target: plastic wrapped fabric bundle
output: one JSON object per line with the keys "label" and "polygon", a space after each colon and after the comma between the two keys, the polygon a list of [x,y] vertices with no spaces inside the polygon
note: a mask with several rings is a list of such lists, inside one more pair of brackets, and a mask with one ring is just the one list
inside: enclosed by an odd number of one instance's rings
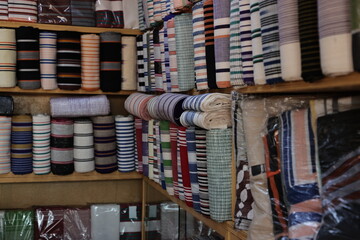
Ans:
{"label": "plastic wrapped fabric bundle", "polygon": [[127,29],[139,29],[139,12],[134,9],[138,9],[138,5],[137,1],[129,0],[123,0],[123,4],[124,22],[124,28]]}
{"label": "plastic wrapped fabric bundle", "polygon": [[65,207],[40,207],[35,209],[35,239],[64,239],[64,215]]}
{"label": "plastic wrapped fabric bundle", "polygon": [[73,140],[74,134],[73,120],[64,118],[53,118],[51,121],[51,165],[52,173],[56,175],[67,175],[73,173],[74,169],[74,157],[73,150],[74,144]]}
{"label": "plastic wrapped fabric bundle", "polygon": [[51,115],[54,117],[78,117],[91,116],[106,115],[110,113],[110,105],[109,101],[105,95],[96,95],[98,96],[82,97],[68,97],[52,98],[50,99]]}
{"label": "plastic wrapped fabric bundle", "polygon": [[50,116],[42,114],[32,115],[33,127],[33,170],[35,174],[46,174],[50,173],[51,169],[51,165],[50,160],[51,162],[50,139],[51,130],[50,121]]}
{"label": "plastic wrapped fabric bundle", "polygon": [[141,240],[141,204],[120,204],[120,239],[129,240]]}
{"label": "plastic wrapped fabric bundle", "polygon": [[174,203],[169,202],[165,202],[160,204],[161,218],[160,222],[161,226],[161,235],[162,239],[178,239],[179,235],[179,220],[180,210],[178,205]]}
{"label": "plastic wrapped fabric bundle", "polygon": [[37,89],[41,87],[40,76],[40,66],[39,43],[39,29],[30,27],[21,27],[16,29],[17,53],[17,74],[18,86],[23,89]]}
{"label": "plastic wrapped fabric bundle", "polygon": [[83,26],[94,27],[95,25],[95,5],[93,0],[71,0],[71,21],[72,25],[79,26]]}
{"label": "plastic wrapped fabric bundle", "polygon": [[151,118],[147,108],[148,103],[151,99],[155,97],[154,95],[150,95],[139,93],[132,93],[125,101],[124,106],[127,111],[133,115],[142,119],[146,120],[150,120]]}
{"label": "plastic wrapped fabric bundle", "polygon": [[38,15],[37,8],[37,0],[9,0],[8,3],[8,20],[11,21],[32,22],[36,23],[37,21],[37,13]]}
{"label": "plastic wrapped fabric bundle", "polygon": [[220,222],[226,221],[231,219],[231,180],[231,154],[232,150],[231,137],[231,129],[215,129],[207,132],[206,137],[207,141],[206,145],[207,153],[207,159],[208,175],[209,189],[210,217],[214,220]]}
{"label": "plastic wrapped fabric bundle", "polygon": [[353,72],[353,66],[351,36],[351,30],[350,1],[346,0],[318,0],[319,34],[320,38],[320,46],[321,66],[323,74],[327,76],[335,76],[344,75]]}
{"label": "plastic wrapped fabric bundle", "polygon": [[207,73],[208,81],[208,85],[210,89],[215,89],[217,88],[216,79],[215,61],[214,30],[214,13],[213,0],[204,0],[204,6],[203,4],[204,12],[204,18],[206,19],[205,30],[205,43],[206,57]]}
{"label": "plastic wrapped fabric bundle", "polygon": [[110,240],[118,240],[120,231],[120,206],[116,204],[97,204],[95,205],[91,205],[91,240],[103,240],[105,239]]}
{"label": "plastic wrapped fabric bundle", "polygon": [[74,122],[74,168],[75,172],[90,172],[95,169],[94,150],[93,127],[92,122],[88,119],[76,119]]}
{"label": "plastic wrapped fabric bundle", "polygon": [[15,30],[13,29],[0,29],[0,43],[2,46],[2,53],[0,59],[0,79],[1,77],[0,86],[3,87],[14,87],[16,84],[16,61],[17,57],[16,48],[16,37]]}
{"label": "plastic wrapped fabric bundle", "polygon": [[8,20],[8,1],[6,0],[1,0],[0,3],[0,20]]}
{"label": "plastic wrapped fabric bundle", "polygon": [[100,47],[99,49],[100,41],[100,37],[95,34],[82,34],[81,37],[81,71],[82,71],[81,75],[82,89],[89,91],[94,91],[99,90],[100,86],[100,67],[99,65],[100,61],[99,57]]}
{"label": "plastic wrapped fabric bundle", "polygon": [[4,219],[5,211],[0,211],[0,238],[1,240],[5,240],[4,237],[6,236],[4,236],[5,234],[3,230],[4,228]]}
{"label": "plastic wrapped fabric bundle", "polygon": [[136,74],[137,76],[136,61],[136,37],[132,36],[123,36],[121,41],[123,46],[122,51],[122,78],[121,89],[124,90],[136,90],[137,79]]}
{"label": "plastic wrapped fabric bundle", "polygon": [[77,239],[82,240],[90,240],[91,238],[91,216],[90,209],[88,208],[69,208],[64,211],[64,240],[73,240]]}
{"label": "plastic wrapped fabric bundle", "polygon": [[12,97],[10,96],[0,96],[0,115],[3,116],[11,116],[13,114],[14,106],[14,102]]}
{"label": "plastic wrapped fabric bundle", "polygon": [[71,0],[38,0],[38,22],[41,23],[53,24],[70,25],[72,24],[71,7]]}
{"label": "plastic wrapped fabric bundle", "polygon": [[157,112],[157,116],[159,116],[159,119],[163,120],[167,120],[172,122],[178,125],[180,125],[180,117],[183,111],[182,105],[184,100],[188,95],[182,94],[164,93],[166,94],[163,94],[158,97],[157,106],[158,107]]}
{"label": "plastic wrapped fabric bundle", "polygon": [[0,147],[0,174],[5,174],[10,172],[11,168],[11,157],[10,153],[11,135],[11,117],[4,116],[0,116],[0,127],[2,131],[2,133],[0,136],[0,142],[1,140],[2,144]]}
{"label": "plastic wrapped fabric bundle", "polygon": [[112,27],[117,28],[124,28],[123,4],[122,0],[116,0],[112,1],[108,0],[97,0],[95,5],[96,15],[96,26],[99,27],[104,27],[108,28]]}
{"label": "plastic wrapped fabric bundle", "polygon": [[162,157],[164,168],[164,175],[166,187],[166,189],[169,195],[174,195],[173,176],[172,168],[173,164],[174,163],[171,162],[176,160],[172,158],[171,152],[172,153],[171,139],[170,130],[170,122],[166,121],[160,121],[160,131],[161,137],[160,135],[161,143]]}
{"label": "plastic wrapped fabric bundle", "polygon": [[360,2],[355,0],[351,0],[351,8],[352,32],[352,51],[354,67],[355,71],[360,71]]}
{"label": "plastic wrapped fabric bundle", "polygon": [[45,90],[53,90],[57,88],[56,63],[57,59],[56,56],[57,52],[56,47],[57,38],[57,34],[53,32],[42,31],[40,34],[40,69],[41,87]]}
{"label": "plastic wrapped fabric bundle", "polygon": [[180,121],[181,125],[188,127],[191,126],[197,126],[208,130],[213,129],[225,129],[232,126],[230,109],[223,109],[225,110],[220,110],[208,112],[185,111],[181,114]]}
{"label": "plastic wrapped fabric bundle", "polygon": [[115,118],[116,133],[117,145],[117,152],[118,170],[121,172],[130,172],[135,170],[135,132],[134,119],[132,115],[127,116],[117,115]]}
{"label": "plastic wrapped fabric bundle", "polygon": [[6,210],[4,216],[4,239],[11,239],[32,240],[34,237],[34,212],[30,210]]}
{"label": "plastic wrapped fabric bundle", "polygon": [[150,204],[152,205],[148,205],[146,211],[147,220],[146,224],[145,233],[146,239],[151,240],[161,239],[161,234],[160,230],[161,224],[161,218],[160,205],[156,204]]}
{"label": "plastic wrapped fabric bundle", "polygon": [[214,111],[221,110],[225,108],[230,108],[231,106],[231,99],[229,94],[215,93],[205,93],[207,94],[202,94],[198,95],[190,96],[185,99],[183,103],[183,109],[187,110],[204,111],[204,112],[209,111]]}

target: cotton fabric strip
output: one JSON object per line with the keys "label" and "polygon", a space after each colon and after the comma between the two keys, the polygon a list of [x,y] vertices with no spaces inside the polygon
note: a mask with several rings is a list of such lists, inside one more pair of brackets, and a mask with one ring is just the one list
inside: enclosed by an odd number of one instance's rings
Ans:
{"label": "cotton fabric strip", "polygon": [[38,15],[37,13],[39,23],[49,24],[70,25],[72,24],[72,2],[74,2],[74,0],[42,0],[38,0]]}
{"label": "cotton fabric strip", "polygon": [[162,31],[158,29],[154,29],[153,34],[153,40],[154,60],[154,67],[155,81],[154,90],[158,92],[161,91],[163,91],[163,86],[162,69],[161,52],[160,33],[158,32]]}
{"label": "cotton fabric strip", "polygon": [[141,140],[142,140],[141,144],[142,148],[142,159],[141,166],[142,172],[144,176],[148,176],[149,172],[148,164],[149,156],[148,136],[149,125],[149,121],[143,120],[142,121],[142,130],[141,134],[142,136]]}
{"label": "cotton fabric strip", "polygon": [[0,150],[0,174],[5,174],[10,172],[11,168],[11,154],[10,149],[11,145],[11,126],[12,124],[11,117],[5,116],[0,116],[0,140],[2,144],[1,143]]}
{"label": "cotton fabric strip", "polygon": [[119,240],[120,230],[120,205],[114,204],[95,204],[91,206],[91,239],[96,240],[101,240],[105,239],[112,240]]}
{"label": "cotton fabric strip", "polygon": [[95,5],[93,0],[71,0],[71,8],[70,6],[71,12],[71,21],[72,25],[79,26],[84,26],[93,27],[96,25],[95,22]]}
{"label": "cotton fabric strip", "polygon": [[[145,16],[143,2],[142,0],[138,0],[137,6],[138,8],[138,16],[139,20],[138,21],[139,25],[139,29],[142,31],[144,31],[146,28],[147,27],[145,21]],[[126,4],[127,3],[124,3],[124,9]],[[133,2],[132,0],[131,2]]]}
{"label": "cotton fabric strip", "polygon": [[155,29],[151,31],[149,31],[148,38],[148,61],[149,81],[149,91],[155,91],[156,89],[155,67],[155,56],[154,37],[154,31],[156,35],[156,31],[158,30]]}
{"label": "cotton fabric strip", "polygon": [[8,20],[8,1],[6,0],[1,0],[0,3],[0,20]]}
{"label": "cotton fabric strip", "polygon": [[137,157],[135,160],[135,170],[140,173],[144,172],[143,171],[142,156],[142,119],[135,117],[135,127],[136,149],[136,153]]}
{"label": "cotton fabric strip", "polygon": [[210,89],[215,89],[217,88],[216,79],[216,73],[215,68],[216,70],[215,62],[214,31],[214,13],[213,0],[204,0],[204,4],[203,6],[204,10],[204,14],[205,36],[205,41],[206,57],[208,81],[208,85]]}
{"label": "cotton fabric strip", "polygon": [[90,119],[83,118],[85,119],[76,119],[74,122],[74,166],[75,172],[81,172],[79,173],[90,172],[95,169],[94,148],[94,142],[93,125]]}
{"label": "cotton fabric strip", "polygon": [[129,115],[129,116],[116,115],[115,118],[116,133],[117,149],[117,154],[118,170],[121,172],[130,172],[135,170],[135,125],[133,116]]}
{"label": "cotton fabric strip", "polygon": [[[165,81],[163,85],[163,90],[166,92],[171,92],[171,76],[170,61],[169,42],[167,25],[164,24],[163,30],[164,32],[164,49],[163,47],[164,53],[163,53],[164,55],[162,61],[164,61],[163,64],[163,81]],[[164,77],[164,70],[165,72],[165,80]]]}
{"label": "cotton fabric strip", "polygon": [[50,116],[42,114],[32,115],[33,133],[33,151],[32,149],[33,155],[33,170],[35,174],[46,174],[50,173],[51,169],[51,162],[50,139],[51,129],[50,120]]}
{"label": "cotton fabric strip", "polygon": [[137,76],[136,61],[136,37],[132,36],[123,36],[121,41],[122,41],[122,78],[121,89],[124,90],[136,90],[137,88],[137,79],[136,74]]}
{"label": "cotton fabric strip", "polygon": [[35,0],[9,0],[8,3],[8,20],[11,21],[33,22],[36,23],[37,21],[37,13],[38,15],[37,8],[37,1]]}
{"label": "cotton fabric strip", "polygon": [[[147,150],[144,151],[148,153],[147,156],[147,163],[145,160],[144,165],[144,170],[143,175],[144,175],[150,178],[148,179],[153,179],[154,177],[154,172],[153,174],[154,168],[154,151],[156,147],[156,138],[154,132],[154,128],[155,124],[153,119],[149,120],[147,125],[148,129],[142,132],[144,137],[144,132],[147,136],[147,138],[146,143],[143,138],[143,146],[147,144]],[[157,170],[160,171],[160,169]]]}
{"label": "cotton fabric strip", "polygon": [[0,56],[0,87],[14,87],[16,84],[16,61],[17,57],[16,46],[16,34],[14,29],[0,29],[0,40],[1,48],[0,48],[2,53]]}
{"label": "cotton fabric strip", "polygon": [[231,0],[230,7],[230,78],[232,86],[240,86],[244,85],[242,77],[242,67],[241,50],[240,27],[240,11],[239,6],[240,0]]}
{"label": "cotton fabric strip", "polygon": [[177,166],[178,166],[177,162],[178,156],[178,149],[177,134],[177,130],[178,130],[176,125],[172,123],[170,123],[170,144],[171,150],[172,170],[173,184],[174,192],[174,196],[178,198],[179,198],[179,191],[178,174],[178,170]]}
{"label": "cotton fabric strip", "polygon": [[100,77],[99,54],[100,37],[95,34],[82,34],[81,37],[81,80],[82,86],[81,88],[87,91],[97,91],[100,87]]}
{"label": "cotton fabric strip", "polygon": [[146,91],[145,84],[145,72],[144,74],[145,68],[144,53],[144,49],[143,45],[144,45],[143,41],[144,41],[143,35],[140,35],[136,37],[137,45],[137,86],[137,91],[144,92]]}
{"label": "cotton fabric strip", "polygon": [[42,31],[40,34],[40,40],[39,38],[40,44],[40,71],[41,85],[42,89],[47,90],[52,90],[57,89],[57,75],[56,71],[57,53],[57,34],[53,32]]}

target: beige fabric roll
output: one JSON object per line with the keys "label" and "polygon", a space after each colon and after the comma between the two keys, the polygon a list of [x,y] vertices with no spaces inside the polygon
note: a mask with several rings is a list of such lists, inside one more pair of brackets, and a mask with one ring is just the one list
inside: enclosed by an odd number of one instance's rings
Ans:
{"label": "beige fabric roll", "polygon": [[0,37],[1,51],[2,49],[0,56],[0,87],[14,87],[16,84],[16,41],[15,30],[13,29],[0,29]]}
{"label": "beige fabric roll", "polygon": [[137,52],[136,37],[130,36],[123,36],[122,39],[122,90],[136,90],[137,88],[137,68],[136,70],[137,64]]}

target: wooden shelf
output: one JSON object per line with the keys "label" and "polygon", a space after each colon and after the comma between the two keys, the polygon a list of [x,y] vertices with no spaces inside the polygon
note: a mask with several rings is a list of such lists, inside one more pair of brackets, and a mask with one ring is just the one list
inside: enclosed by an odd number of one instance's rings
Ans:
{"label": "wooden shelf", "polygon": [[175,203],[188,212],[196,218],[201,221],[206,225],[214,230],[224,237],[226,237],[228,233],[230,233],[235,236],[239,239],[246,239],[247,235],[246,231],[237,231],[234,227],[234,223],[233,221],[229,221],[220,223],[213,220],[197,212],[192,208],[187,206],[186,203],[180,200],[173,196],[171,196],[158,184],[146,177],[143,177],[144,181],[158,192],[160,193]]}
{"label": "wooden shelf", "polygon": [[35,175],[34,173],[30,174],[20,175],[15,175],[12,173],[4,174],[0,175],[0,183],[29,183],[52,182],[73,182],[96,181],[119,180],[139,180],[143,178],[143,176],[136,172],[125,173],[115,172],[107,174],[101,174],[94,171],[87,173],[78,173],[74,172],[73,174],[63,176],[55,175],[51,173],[46,175]]}
{"label": "wooden shelf", "polygon": [[2,21],[1,21],[0,22],[0,26],[2,27],[13,28],[17,28],[23,26],[29,26],[41,29],[42,30],[63,31],[73,31],[85,33],[91,33],[112,32],[117,32],[126,35],[140,35],[143,33],[139,30],[135,29],[129,29],[111,28],[89,27],[76,26],[66,25],[44,24],[35,23],[27,22]]}

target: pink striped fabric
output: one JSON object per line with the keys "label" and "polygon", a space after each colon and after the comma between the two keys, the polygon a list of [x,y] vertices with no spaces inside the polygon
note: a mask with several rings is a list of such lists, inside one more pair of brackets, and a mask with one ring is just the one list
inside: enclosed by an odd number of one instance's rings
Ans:
{"label": "pink striped fabric", "polygon": [[85,34],[81,36],[81,50],[82,72],[82,89],[89,91],[97,91],[100,87],[100,83],[99,60],[99,53],[100,37],[95,34]]}
{"label": "pink striped fabric", "polygon": [[8,19],[11,21],[18,21],[33,22],[37,22],[37,1],[35,0],[9,0],[8,3]]}
{"label": "pink striped fabric", "polygon": [[176,43],[175,36],[176,38],[175,29],[175,22],[173,18],[169,20],[168,20],[167,24],[168,32],[168,42],[169,46],[170,62],[170,68],[171,88],[171,92],[179,92],[178,76],[177,67],[176,48]]}
{"label": "pink striped fabric", "polygon": [[139,93],[132,93],[126,100],[124,104],[126,110],[133,115],[138,117],[144,120],[150,120],[151,118],[147,108],[148,102],[155,96]]}

